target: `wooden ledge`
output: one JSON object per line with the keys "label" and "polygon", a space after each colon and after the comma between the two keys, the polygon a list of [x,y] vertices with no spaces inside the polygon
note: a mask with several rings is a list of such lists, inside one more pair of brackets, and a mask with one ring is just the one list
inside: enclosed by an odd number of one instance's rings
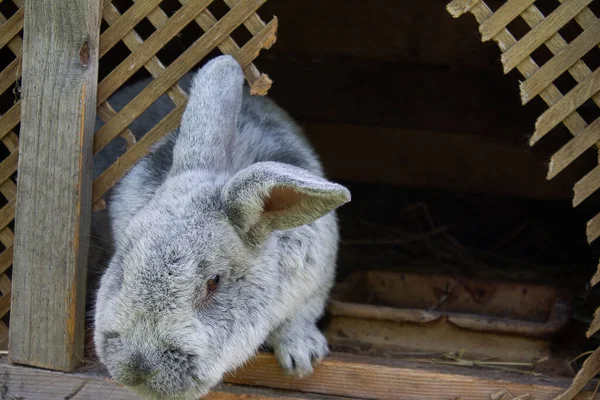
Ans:
{"label": "wooden ledge", "polygon": [[[314,376],[301,380],[285,376],[272,354],[260,354],[245,367],[226,380],[229,383],[282,389],[319,394],[357,398],[390,400],[394,399],[413,400],[435,399],[446,400],[450,399],[473,400],[489,399],[505,389],[516,397],[529,394],[528,400],[552,400],[569,386],[572,380],[565,378],[555,378],[530,376],[493,370],[442,366],[433,364],[411,363],[394,360],[373,358],[339,353],[335,353],[326,359],[316,370]],[[580,393],[575,399],[589,399],[593,386],[588,391]]]}
{"label": "wooden ledge", "polygon": [[[473,400],[488,399],[505,390],[516,397],[528,394],[528,400],[551,400],[569,386],[571,380],[563,378],[536,377],[493,371],[419,364],[336,353],[330,356],[316,371],[312,377],[300,380],[284,376],[272,354],[260,354],[250,363],[227,379],[227,384],[222,385],[205,398],[212,400],[269,400],[274,399],[297,400],[303,399],[330,400],[341,397],[359,399],[404,399],[413,400],[434,399],[446,400],[450,399]],[[139,398],[127,389],[117,385],[96,372],[78,372],[69,374],[7,364],[5,357],[0,364],[0,390],[6,399],[120,399],[131,400]],[[580,394],[574,399],[581,400],[590,399],[591,389]],[[510,399],[510,395],[501,398]]]}

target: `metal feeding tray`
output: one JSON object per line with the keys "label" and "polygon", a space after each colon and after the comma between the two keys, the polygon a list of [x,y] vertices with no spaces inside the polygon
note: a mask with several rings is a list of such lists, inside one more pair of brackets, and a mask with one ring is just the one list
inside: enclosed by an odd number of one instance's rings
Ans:
{"label": "metal feeding tray", "polygon": [[548,356],[551,351],[551,338],[569,323],[570,300],[562,289],[531,283],[504,281],[494,281],[438,275],[428,275],[383,271],[365,271],[353,273],[334,288],[328,308],[330,318],[325,331],[333,347],[350,345],[361,348],[375,349],[390,354],[410,351],[427,352],[463,352],[482,357],[497,357],[514,360],[528,360]]}

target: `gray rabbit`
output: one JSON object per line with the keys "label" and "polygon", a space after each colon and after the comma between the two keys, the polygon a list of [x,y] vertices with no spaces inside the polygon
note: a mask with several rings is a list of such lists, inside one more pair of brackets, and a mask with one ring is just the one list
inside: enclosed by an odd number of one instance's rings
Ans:
{"label": "gray rabbit", "polygon": [[147,398],[199,398],[220,382],[224,374],[246,363],[263,344],[271,347],[284,370],[297,377],[307,376],[328,352],[327,342],[316,326],[334,279],[339,237],[335,209],[351,200],[348,189],[324,179],[320,162],[296,124],[269,99],[249,94],[241,67],[231,56],[221,56],[210,61],[192,77],[189,101],[179,128],[160,143],[127,174],[113,192],[108,205],[115,247],[113,256],[100,282],[95,305],[95,349],[101,361],[115,380],[132,388]]}

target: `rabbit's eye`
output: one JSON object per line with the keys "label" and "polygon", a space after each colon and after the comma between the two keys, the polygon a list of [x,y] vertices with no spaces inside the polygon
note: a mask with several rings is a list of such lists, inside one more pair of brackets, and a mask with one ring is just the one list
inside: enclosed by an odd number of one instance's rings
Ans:
{"label": "rabbit's eye", "polygon": [[207,282],[207,295],[209,295],[216,291],[218,288],[220,280],[220,275],[214,275],[214,276],[210,278]]}

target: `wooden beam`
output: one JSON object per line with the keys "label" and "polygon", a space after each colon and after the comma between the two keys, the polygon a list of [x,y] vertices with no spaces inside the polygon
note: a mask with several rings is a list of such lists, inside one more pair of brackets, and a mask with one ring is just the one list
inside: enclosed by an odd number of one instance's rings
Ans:
{"label": "wooden beam", "polygon": [[[3,364],[0,367],[0,389],[5,399],[64,399],[77,400],[90,399],[123,400],[140,400],[138,396],[126,388],[118,385],[101,374],[93,372],[70,374],[49,371],[26,367]],[[334,400],[338,398],[327,396],[242,387],[226,384],[217,388],[202,399],[209,400],[273,400],[277,399],[282,400]]]}
{"label": "wooden beam", "polygon": [[488,19],[481,24],[479,30],[482,36],[482,41],[487,41],[491,39],[499,33],[512,21],[528,8],[536,0],[510,0],[501,7]]}
{"label": "wooden beam", "polygon": [[[226,380],[231,383],[299,391],[326,395],[345,396],[367,399],[396,400],[444,400],[451,399],[472,400],[489,399],[505,389],[516,397],[528,394],[530,400],[550,400],[562,393],[571,383],[571,379],[525,376],[516,374],[502,373],[485,369],[461,368],[452,367],[444,368],[430,364],[415,365],[396,361],[338,354],[333,354],[317,367],[313,376],[301,380],[285,376],[272,354],[259,354],[256,358],[235,374]],[[590,399],[590,390],[579,394],[575,399],[579,400]]]}
{"label": "wooden beam", "polygon": [[551,182],[545,180],[548,151],[529,152],[527,148],[506,140],[490,138],[485,135],[476,135],[447,132],[384,128],[369,126],[334,124],[304,124],[307,135],[325,165],[325,170],[333,179],[367,183],[375,183],[410,187],[443,189],[458,192],[487,193],[534,199],[569,199],[572,194],[572,183],[590,167],[579,159]]}
{"label": "wooden beam", "polygon": [[22,107],[18,170],[19,176],[13,275],[13,294],[10,336],[10,357],[13,362],[53,369],[69,371],[74,369],[83,356],[85,283],[91,209],[91,150],[96,104],[100,0],[75,0],[67,2],[29,1],[25,4]]}

